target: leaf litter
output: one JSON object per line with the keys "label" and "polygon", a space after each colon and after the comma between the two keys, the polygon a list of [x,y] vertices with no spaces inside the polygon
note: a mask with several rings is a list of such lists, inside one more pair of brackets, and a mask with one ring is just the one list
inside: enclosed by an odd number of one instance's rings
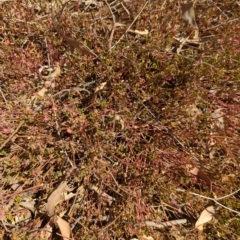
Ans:
{"label": "leaf litter", "polygon": [[[58,33],[53,24],[51,16],[51,4],[42,1],[43,4],[3,1],[0,6],[0,17],[2,21],[4,36],[0,59],[3,66],[0,70],[1,110],[0,117],[5,129],[16,129],[12,134],[1,132],[0,171],[2,180],[1,189],[3,210],[1,214],[1,230],[8,237],[35,239],[39,237],[46,240],[54,236],[52,225],[57,224],[63,238],[94,239],[103,237],[111,239],[134,238],[159,239],[160,232],[166,238],[172,237],[182,239],[191,232],[195,239],[199,236],[191,231],[194,225],[187,220],[195,218],[210,201],[219,205],[219,210],[232,212],[222,222],[211,227],[211,234],[215,237],[225,229],[224,234],[235,238],[238,234],[234,217],[238,214],[237,189],[229,193],[229,189],[237,188],[239,145],[239,81],[238,50],[236,44],[230,44],[238,32],[236,3],[224,2],[189,2],[181,7],[178,1],[165,1],[160,5],[155,1],[80,1],[75,5],[72,1],[54,2],[55,9],[64,39]],[[69,37],[71,41],[86,44],[97,53],[97,59],[92,55],[84,55],[77,48],[72,53],[69,48]],[[210,228],[203,228],[212,218],[214,211],[207,215],[201,214],[196,225],[207,235]],[[193,177],[202,181],[207,187],[192,184]],[[96,159],[101,159],[105,167],[101,167]],[[214,199],[212,194],[224,197]],[[69,189],[71,183],[77,191]],[[190,172],[185,169],[191,163]],[[55,190],[56,183],[61,183]]]}

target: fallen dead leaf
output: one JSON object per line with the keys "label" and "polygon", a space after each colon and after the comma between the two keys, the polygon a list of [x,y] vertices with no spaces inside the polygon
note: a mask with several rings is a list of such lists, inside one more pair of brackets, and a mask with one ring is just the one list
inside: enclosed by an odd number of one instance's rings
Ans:
{"label": "fallen dead leaf", "polygon": [[43,87],[40,91],[37,92],[39,93],[37,93],[40,97],[44,97],[45,93],[48,91],[47,88]]}
{"label": "fallen dead leaf", "polygon": [[108,83],[106,82],[104,82],[100,84],[101,85],[97,87],[95,91],[95,93],[103,89],[104,89],[105,85]]}
{"label": "fallen dead leaf", "polygon": [[200,109],[194,104],[192,104],[186,108],[186,110],[190,117],[192,117],[192,119],[196,119],[197,117],[203,113],[201,109]]}
{"label": "fallen dead leaf", "polygon": [[116,114],[115,116],[115,120],[120,122],[122,130],[124,130],[124,122],[120,116],[121,115]]}
{"label": "fallen dead leaf", "polygon": [[60,76],[61,74],[61,69],[59,64],[58,62],[54,70],[48,77],[48,78],[53,79],[54,79]]}
{"label": "fallen dead leaf", "polygon": [[95,191],[100,195],[102,196],[105,201],[107,201],[111,206],[112,202],[116,199],[106,193],[101,191],[98,187],[93,185],[92,187],[91,185],[91,189]]}
{"label": "fallen dead leaf", "polygon": [[216,126],[220,128],[220,129],[224,129],[224,120],[223,116],[224,114],[222,110],[222,108],[219,108],[215,110],[211,115],[211,116],[215,121]]}
{"label": "fallen dead leaf", "polygon": [[68,222],[57,216],[56,222],[59,228],[61,233],[64,240],[68,240],[70,239],[71,231],[70,224]]}
{"label": "fallen dead leaf", "polygon": [[212,183],[210,179],[203,171],[196,167],[193,168],[193,169],[189,171],[191,174],[204,181],[209,187],[212,192]]}
{"label": "fallen dead leaf", "polygon": [[138,238],[133,238],[129,240],[155,240],[150,236],[143,235],[142,237]]}
{"label": "fallen dead leaf", "polygon": [[150,236],[143,235],[142,238],[142,240],[155,240]]}
{"label": "fallen dead leaf", "polygon": [[54,209],[56,205],[60,202],[64,192],[70,190],[67,185],[67,182],[62,182],[55,191],[54,190],[50,196],[49,196],[46,206],[46,210],[48,214],[50,217],[54,215]]}
{"label": "fallen dead leaf", "polygon": [[213,206],[210,206],[208,207],[201,212],[200,216],[195,224],[195,228],[196,228],[200,231],[204,230],[203,229],[203,225],[208,222],[212,220],[213,216],[213,215],[215,212],[215,210]]}
{"label": "fallen dead leaf", "polygon": [[148,35],[149,33],[149,31],[145,29],[144,31],[136,30],[129,30],[129,32],[134,33],[140,35]]}
{"label": "fallen dead leaf", "polygon": [[31,200],[20,202],[20,206],[21,206],[29,210],[33,213],[35,212],[35,201],[36,200],[32,199]]}

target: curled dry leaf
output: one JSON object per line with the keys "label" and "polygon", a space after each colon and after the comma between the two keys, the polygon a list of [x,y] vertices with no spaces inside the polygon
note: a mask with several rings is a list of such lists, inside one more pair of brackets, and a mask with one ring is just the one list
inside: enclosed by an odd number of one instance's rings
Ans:
{"label": "curled dry leaf", "polygon": [[61,233],[64,240],[68,240],[70,239],[71,231],[70,224],[68,222],[57,216],[56,222],[59,228]]}
{"label": "curled dry leaf", "polygon": [[210,179],[203,171],[196,167],[193,168],[193,169],[189,171],[191,174],[204,181],[209,187],[212,192],[212,183]]}
{"label": "curled dry leaf", "polygon": [[39,90],[37,94],[41,97],[44,97],[45,93],[48,91],[44,86],[40,91]]}
{"label": "curled dry leaf", "polygon": [[61,202],[61,197],[62,197],[64,192],[70,190],[67,185],[67,182],[62,182],[55,191],[54,190],[50,196],[49,196],[46,206],[46,210],[48,214],[50,217],[54,215],[54,209],[56,205],[60,202]]}
{"label": "curled dry leaf", "polygon": [[193,104],[189,105],[186,109],[187,114],[188,112],[189,118],[190,116],[192,120],[194,120],[199,116],[203,114],[202,110],[198,108],[195,104]]}
{"label": "curled dry leaf", "polygon": [[58,62],[54,70],[48,77],[48,78],[53,79],[54,79],[60,76],[61,74],[61,69],[59,64]]}
{"label": "curled dry leaf", "polygon": [[92,187],[91,185],[91,189],[95,191],[100,195],[104,198],[103,199],[111,205],[112,203],[112,202],[116,199],[106,193],[101,191],[98,187],[93,185]]}
{"label": "curled dry leaf", "polygon": [[136,30],[129,30],[129,32],[134,33],[140,35],[148,35],[149,33],[149,32],[146,28],[144,31]]}
{"label": "curled dry leaf", "polygon": [[26,201],[20,202],[20,206],[21,206],[29,210],[33,213],[35,212],[35,200],[28,200],[30,201]]}
{"label": "curled dry leaf", "polygon": [[57,62],[56,67],[54,67],[54,69],[46,65],[41,66],[38,71],[39,71],[39,72],[42,76],[42,78],[49,79],[49,80],[53,80],[58,77],[59,77],[61,73],[61,69],[59,63],[58,64]]}
{"label": "curled dry leaf", "polygon": [[104,88],[107,83],[108,82],[104,82],[99,85],[101,86],[99,86],[95,89],[95,93],[103,89],[104,89]]}
{"label": "curled dry leaf", "polygon": [[224,129],[224,120],[223,116],[224,114],[222,110],[222,108],[219,108],[215,110],[211,115],[212,119],[215,121],[215,125],[221,129]]}
{"label": "curled dry leaf", "polygon": [[124,130],[124,122],[120,116],[121,115],[116,114],[115,116],[115,120],[120,122],[122,130]]}
{"label": "curled dry leaf", "polygon": [[75,196],[77,195],[75,194],[71,192],[71,193],[68,194],[64,193],[64,199],[65,201],[70,199],[74,197]]}
{"label": "curled dry leaf", "polygon": [[204,230],[203,229],[203,224],[204,224],[212,220],[213,216],[213,215],[215,212],[215,210],[213,206],[210,206],[205,209],[204,209],[200,215],[200,216],[195,224],[195,228],[196,228],[200,231]]}
{"label": "curled dry leaf", "polygon": [[129,240],[155,240],[150,236],[143,235],[142,237],[138,238],[133,238]]}

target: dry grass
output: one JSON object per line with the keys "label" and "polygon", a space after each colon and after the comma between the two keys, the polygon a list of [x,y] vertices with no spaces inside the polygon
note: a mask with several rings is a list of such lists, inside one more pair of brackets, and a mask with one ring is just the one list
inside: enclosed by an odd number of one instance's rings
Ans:
{"label": "dry grass", "polygon": [[[78,1],[69,1],[61,13],[60,1],[55,1],[57,17],[62,29],[66,35],[87,45],[99,58],[83,55],[79,49],[72,51],[53,28],[50,4],[46,1],[23,1],[6,1],[0,4],[1,29],[0,68],[0,157],[1,193],[0,228],[2,239],[62,239],[55,220],[46,215],[46,203],[49,196],[61,182],[66,181],[76,196],[55,206],[55,215],[66,211],[63,217],[71,226],[73,239],[145,239],[143,235],[158,239],[240,239],[239,216],[230,209],[240,212],[239,192],[219,201],[226,209],[207,199],[191,193],[211,198],[217,198],[230,194],[239,188],[240,136],[240,38],[239,1],[196,1],[196,17],[204,47],[186,46],[179,55],[166,49],[179,46],[174,37],[185,30],[182,23],[180,1],[174,0],[164,4],[160,1],[136,1],[110,1],[92,1],[90,7]],[[201,212],[207,205],[214,205],[216,209],[215,219],[205,225],[202,234],[193,227]],[[158,229],[145,225],[146,220],[158,223],[187,218],[187,224]],[[207,183],[190,175],[189,168],[200,168],[212,182],[212,192]],[[149,31],[148,35],[126,33],[126,28],[131,25],[133,30]],[[113,22],[126,23],[126,27],[113,26]]]}

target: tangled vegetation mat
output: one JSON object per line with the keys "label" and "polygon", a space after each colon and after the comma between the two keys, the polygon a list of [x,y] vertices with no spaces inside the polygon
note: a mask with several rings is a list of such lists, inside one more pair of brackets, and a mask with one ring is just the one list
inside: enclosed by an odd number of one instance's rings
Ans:
{"label": "tangled vegetation mat", "polygon": [[5,240],[68,239],[119,239],[133,240],[184,239],[240,239],[240,183],[240,18],[240,1],[200,0],[189,2],[178,0],[37,0],[0,0],[0,202],[0,238]]}

